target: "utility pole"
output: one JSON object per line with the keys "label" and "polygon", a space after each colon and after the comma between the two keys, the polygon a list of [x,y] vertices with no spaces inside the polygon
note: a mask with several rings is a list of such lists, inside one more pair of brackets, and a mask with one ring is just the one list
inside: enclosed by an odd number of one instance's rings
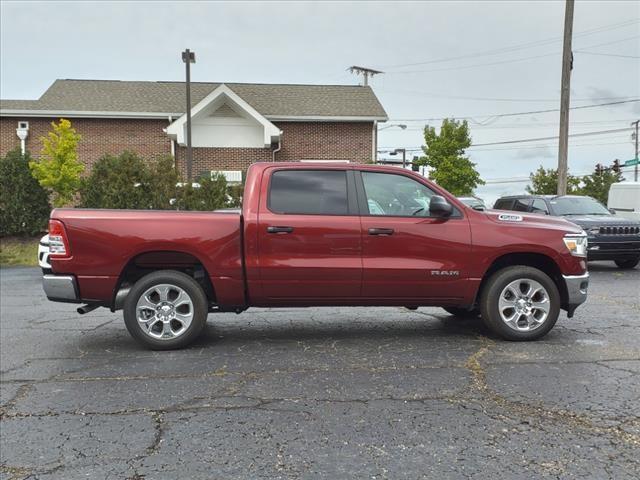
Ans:
{"label": "utility pole", "polygon": [[564,28],[563,54],[562,63],[561,92],[560,119],[558,165],[558,182],[557,195],[566,195],[567,191],[567,171],[569,117],[570,97],[570,89],[571,71],[573,67],[572,42],[572,36],[574,5],[574,0],[566,0]]}
{"label": "utility pole", "polygon": [[638,159],[639,151],[638,146],[639,142],[638,135],[638,129],[640,120],[636,120],[636,121],[631,123],[631,125],[635,125],[635,158],[636,162],[634,168],[634,181],[638,183],[638,176],[639,172]]}
{"label": "utility pole", "polygon": [[384,72],[364,67],[354,65],[346,69],[351,73],[353,73],[357,75],[362,74],[363,76],[363,86],[368,86],[368,81],[369,77],[373,77],[375,75],[384,73]]}
{"label": "utility pole", "polygon": [[186,66],[186,94],[187,136],[187,154],[186,158],[187,176],[188,183],[192,181],[192,148],[191,125],[191,102],[190,79],[190,64],[195,62],[195,53],[187,49],[182,52],[182,59]]}

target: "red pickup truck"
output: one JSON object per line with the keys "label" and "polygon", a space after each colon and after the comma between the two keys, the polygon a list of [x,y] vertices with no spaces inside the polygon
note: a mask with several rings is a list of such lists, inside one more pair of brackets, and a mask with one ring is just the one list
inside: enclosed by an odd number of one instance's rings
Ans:
{"label": "red pickup truck", "polygon": [[100,306],[123,311],[126,326],[133,337],[152,349],[181,348],[194,340],[202,330],[209,312],[233,311],[239,313],[250,307],[371,306],[440,306],[456,316],[480,316],[492,331],[508,340],[533,340],[543,336],[553,327],[562,308],[571,316],[587,296],[586,235],[578,226],[560,218],[471,209],[444,190],[418,174],[394,167],[325,163],[255,163],[247,172],[242,210],[199,212],[55,209],[52,213],[49,228],[51,273],[43,276],[44,290],[49,300],[87,304],[77,310],[83,314]]}

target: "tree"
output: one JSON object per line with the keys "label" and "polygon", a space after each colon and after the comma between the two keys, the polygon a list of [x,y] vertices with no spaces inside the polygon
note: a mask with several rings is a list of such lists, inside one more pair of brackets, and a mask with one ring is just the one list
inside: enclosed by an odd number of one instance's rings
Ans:
{"label": "tree", "polygon": [[[529,176],[531,181],[531,185],[527,185],[526,190],[528,193],[536,195],[553,195],[557,194],[558,178],[558,173],[557,169],[546,169],[541,166],[535,172],[531,172]],[[567,194],[578,193],[580,182],[580,178],[568,175],[567,180]]]}
{"label": "tree", "polygon": [[50,211],[47,193],[31,174],[29,167],[29,154],[22,155],[19,148],[7,153],[6,157],[0,158],[0,211],[1,235],[34,235],[45,231]]}
{"label": "tree", "polygon": [[81,137],[71,125],[70,120],[60,119],[59,123],[51,122],[52,129],[47,136],[40,139],[43,145],[41,154],[42,158],[38,161],[31,161],[29,165],[35,178],[39,181],[40,185],[52,193],[54,206],[58,207],[68,205],[72,200],[80,185],[80,176],[85,167],[78,161],[77,146]]}
{"label": "tree", "polygon": [[456,196],[470,195],[477,186],[484,184],[475,168],[475,163],[471,162],[465,154],[465,149],[472,145],[467,121],[458,122],[453,119],[444,119],[438,135],[434,127],[425,126],[424,131],[425,146],[422,146],[425,156],[417,160],[417,165],[425,165],[431,167],[430,178],[438,184]]}
{"label": "tree", "polygon": [[612,184],[620,182],[624,180],[622,173],[614,165],[610,168],[604,168],[600,165],[596,166],[595,172],[582,178],[583,185],[580,190],[580,194],[589,196],[601,202],[602,204],[607,205],[608,200],[609,190]]}
{"label": "tree", "polygon": [[153,207],[153,203],[159,201],[156,194],[152,199],[149,194],[150,174],[148,167],[142,158],[131,152],[124,152],[118,156],[105,155],[95,163],[89,176],[83,181],[80,191],[80,206],[87,208],[138,209],[148,209]]}

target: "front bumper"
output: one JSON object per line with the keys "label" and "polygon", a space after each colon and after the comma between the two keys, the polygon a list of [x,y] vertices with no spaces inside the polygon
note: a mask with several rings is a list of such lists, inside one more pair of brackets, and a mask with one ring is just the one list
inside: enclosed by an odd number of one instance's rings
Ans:
{"label": "front bumper", "polygon": [[589,274],[588,272],[582,275],[563,275],[567,293],[566,309],[570,318],[577,307],[586,301],[589,282]]}
{"label": "front bumper", "polygon": [[52,301],[74,303],[81,303],[76,278],[70,275],[61,275],[45,274],[43,277],[43,288],[48,299]]}
{"label": "front bumper", "polygon": [[588,260],[613,260],[621,258],[630,258],[640,256],[640,238],[636,237],[624,239],[616,238],[603,238],[588,238],[588,245],[587,252]]}

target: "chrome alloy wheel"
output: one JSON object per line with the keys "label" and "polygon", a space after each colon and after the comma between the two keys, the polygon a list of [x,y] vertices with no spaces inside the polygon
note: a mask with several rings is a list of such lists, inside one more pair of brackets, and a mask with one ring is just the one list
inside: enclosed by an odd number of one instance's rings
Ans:
{"label": "chrome alloy wheel", "polygon": [[168,340],[181,336],[187,330],[193,319],[194,313],[193,301],[186,291],[177,286],[169,284],[159,284],[148,289],[139,298],[136,307],[136,316],[142,330],[153,339]]}
{"label": "chrome alloy wheel", "polygon": [[549,295],[546,289],[538,282],[531,279],[523,278],[510,282],[502,291],[499,298],[498,308],[500,316],[504,323],[514,330],[523,332],[535,330],[541,326],[546,320],[549,314],[551,308]]}

